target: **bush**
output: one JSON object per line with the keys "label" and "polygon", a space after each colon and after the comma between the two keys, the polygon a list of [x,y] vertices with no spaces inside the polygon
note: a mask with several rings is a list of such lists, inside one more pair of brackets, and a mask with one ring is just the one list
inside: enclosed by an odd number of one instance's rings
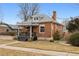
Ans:
{"label": "bush", "polygon": [[12,39],[14,40],[18,40],[18,38],[16,36]]}
{"label": "bush", "polygon": [[37,40],[37,36],[34,36],[32,39],[32,41],[36,41]]}
{"label": "bush", "polygon": [[36,41],[37,40],[37,36],[35,32],[32,34],[32,41]]}
{"label": "bush", "polygon": [[50,42],[54,42],[54,40],[50,40]]}
{"label": "bush", "polygon": [[65,33],[63,39],[63,40],[68,42],[68,41],[70,37],[71,33]]}
{"label": "bush", "polygon": [[16,34],[16,32],[8,32],[8,35],[15,36]]}
{"label": "bush", "polygon": [[69,41],[68,39],[69,44],[73,45],[74,46],[79,46],[79,32],[75,32],[77,33],[73,33],[72,35],[70,35]]}
{"label": "bush", "polygon": [[61,39],[60,34],[57,30],[53,35],[53,40],[60,40]]}

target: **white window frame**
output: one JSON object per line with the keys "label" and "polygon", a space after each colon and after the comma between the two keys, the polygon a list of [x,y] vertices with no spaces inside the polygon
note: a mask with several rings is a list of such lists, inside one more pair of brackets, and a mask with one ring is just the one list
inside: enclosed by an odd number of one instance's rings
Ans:
{"label": "white window frame", "polygon": [[34,17],[34,19],[35,21],[39,19],[38,17]]}
{"label": "white window frame", "polygon": [[41,24],[40,26],[39,24],[39,33],[45,33],[45,31],[44,29],[44,32],[42,32],[40,31],[41,27],[44,27],[45,28],[45,24]]}

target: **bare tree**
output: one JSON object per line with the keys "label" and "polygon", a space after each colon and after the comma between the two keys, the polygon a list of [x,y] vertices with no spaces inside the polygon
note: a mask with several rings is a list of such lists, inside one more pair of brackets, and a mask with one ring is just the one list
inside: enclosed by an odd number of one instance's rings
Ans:
{"label": "bare tree", "polygon": [[36,14],[39,13],[39,4],[33,3],[23,3],[19,4],[20,9],[19,14],[20,18],[25,21],[29,18],[28,17]]}

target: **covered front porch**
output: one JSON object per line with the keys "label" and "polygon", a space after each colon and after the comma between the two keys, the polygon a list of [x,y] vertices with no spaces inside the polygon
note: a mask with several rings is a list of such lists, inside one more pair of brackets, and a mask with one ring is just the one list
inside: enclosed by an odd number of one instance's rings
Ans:
{"label": "covered front porch", "polygon": [[37,40],[37,31],[36,30],[38,26],[38,24],[30,24],[32,25],[26,24],[18,24],[18,28],[17,35],[19,37],[24,36],[28,38],[29,39],[33,39],[35,36]]}

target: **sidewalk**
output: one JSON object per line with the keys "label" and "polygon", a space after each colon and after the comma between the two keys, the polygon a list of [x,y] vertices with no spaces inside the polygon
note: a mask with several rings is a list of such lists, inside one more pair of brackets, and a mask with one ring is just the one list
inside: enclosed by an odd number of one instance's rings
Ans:
{"label": "sidewalk", "polygon": [[10,49],[15,50],[25,51],[28,52],[26,51],[31,52],[38,53],[45,54],[49,56],[79,56],[79,54],[68,53],[66,52],[62,52],[50,51],[37,49],[29,48],[16,47],[10,46],[6,46],[9,44],[13,44],[18,42],[11,42],[13,43],[4,44],[0,45],[0,48]]}

